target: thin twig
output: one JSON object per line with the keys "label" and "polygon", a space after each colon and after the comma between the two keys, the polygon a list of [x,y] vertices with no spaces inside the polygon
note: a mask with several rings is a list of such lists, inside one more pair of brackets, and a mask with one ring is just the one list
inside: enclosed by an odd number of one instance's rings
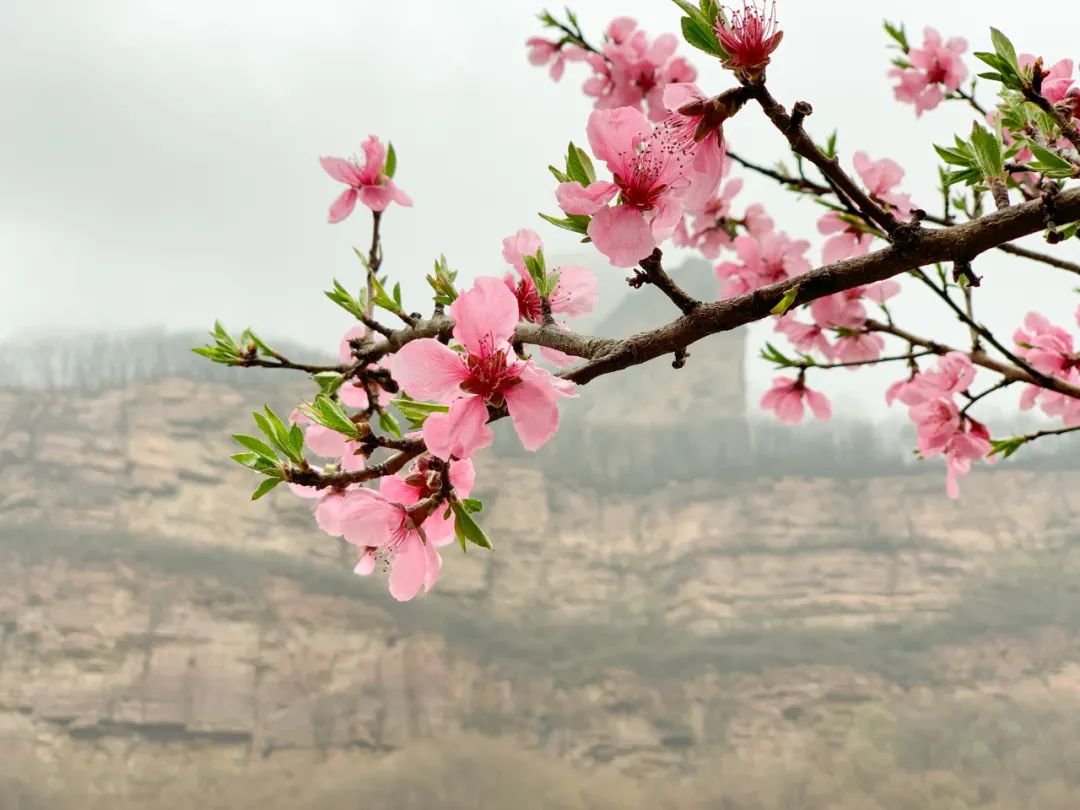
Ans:
{"label": "thin twig", "polygon": [[[983,338],[1009,360],[1012,364],[1021,369],[1031,377],[1045,383],[1053,378],[1040,372],[1002,344],[991,331],[971,318],[967,313],[954,302],[945,289],[939,288],[922,270],[915,270],[914,275],[922,281],[953,310],[960,320],[964,322],[975,334]],[[978,353],[974,349],[972,354]]]}
{"label": "thin twig", "polygon": [[1041,263],[1076,274],[1080,275],[1080,264],[1012,244],[1004,244],[996,247],[1000,251]]}
{"label": "thin twig", "polygon": [[813,109],[805,102],[797,102],[793,109],[795,115],[789,115],[785,109],[771,94],[763,84],[750,85],[751,93],[769,119],[788,141],[793,151],[813,163],[821,172],[823,176],[851,201],[868,223],[881,227],[886,233],[892,235],[901,227],[901,223],[892,215],[871,199],[840,166],[837,158],[826,157],[807,134],[801,122]]}
{"label": "thin twig", "polygon": [[664,293],[678,308],[684,315],[688,315],[701,305],[701,302],[691,296],[677,284],[664,269],[662,263],[663,253],[657,246],[651,254],[640,262],[641,271],[635,271],[636,275],[627,280],[632,287],[639,287],[645,283],[651,284]]}
{"label": "thin twig", "polygon": [[1021,368],[1003,362],[982,351],[970,353],[945,344],[920,337],[898,327],[868,318],[864,327],[869,331],[893,335],[913,345],[925,347],[935,354],[942,355],[955,352],[968,355],[974,364],[998,373],[1015,382],[1022,382],[1051,390],[1080,400],[1080,386],[1073,385],[1057,378],[1036,378]]}
{"label": "thin twig", "polygon": [[970,396],[970,399],[960,411],[960,416],[966,415],[970,408],[978,402],[995,393],[1017,382],[1017,380],[1008,378],[1004,378],[989,388],[976,395]]}

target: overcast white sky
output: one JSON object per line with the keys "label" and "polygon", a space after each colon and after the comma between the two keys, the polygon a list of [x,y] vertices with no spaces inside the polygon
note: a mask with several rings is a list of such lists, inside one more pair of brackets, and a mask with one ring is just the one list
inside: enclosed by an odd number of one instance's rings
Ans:
{"label": "overcast white sky", "polygon": [[[0,318],[0,337],[29,329],[205,326],[218,316],[228,324],[330,345],[349,323],[320,293],[332,276],[358,283],[360,269],[349,246],[367,244],[369,219],[356,215],[341,226],[326,225],[326,207],[339,189],[319,168],[318,155],[351,155],[370,132],[393,140],[400,155],[398,182],[416,200],[414,209],[391,209],[385,227],[387,267],[422,309],[423,276],[442,252],[465,277],[502,271],[500,239],[521,226],[535,227],[556,253],[578,249],[573,240],[536,218],[537,210],[554,211],[553,182],[546,170],[572,138],[582,142],[590,102],[578,91],[585,74],[571,66],[561,85],[526,63],[523,41],[538,30],[533,3],[502,0],[375,2],[371,0],[70,0],[0,0]],[[1052,60],[1077,56],[1075,28],[1053,13],[1017,14],[1015,1],[870,3],[782,0],[778,10],[786,36],[769,75],[775,93],[785,104],[804,97],[816,108],[809,129],[822,138],[836,125],[845,159],[856,149],[899,160],[908,170],[906,187],[922,205],[935,206],[936,161],[929,144],[968,128],[971,115],[957,104],[915,120],[912,109],[891,103],[881,19],[901,14],[914,36],[929,22],[984,49],[990,24],[1006,29],[1020,50],[1034,50]],[[1038,265],[990,256],[977,264],[986,281],[982,317],[1010,330],[1027,308],[1038,308],[1068,323],[1076,302],[1072,281]],[[617,14],[634,15],[650,33],[678,30],[678,11],[666,0],[581,0],[575,6],[585,27],[597,34]],[[750,107],[728,129],[729,140],[741,152],[768,164],[784,155],[784,143]],[[763,199],[789,233],[815,239],[816,206],[795,204],[769,185],[751,181],[743,200]],[[713,93],[731,84],[723,71],[693,51],[703,88]],[[846,374],[835,384],[876,408],[881,394]],[[1074,15],[1071,2],[1040,2],[1040,9]],[[931,328],[953,328],[945,316],[931,316]],[[758,386],[768,371],[751,372]]]}

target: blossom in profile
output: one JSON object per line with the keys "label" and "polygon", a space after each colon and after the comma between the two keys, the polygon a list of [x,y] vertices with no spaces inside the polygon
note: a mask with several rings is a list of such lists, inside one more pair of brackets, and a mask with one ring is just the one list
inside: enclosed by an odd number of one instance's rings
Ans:
{"label": "blossom in profile", "polygon": [[[524,256],[535,257],[543,248],[540,238],[532,229],[521,229],[515,234],[503,240],[503,258],[516,269],[517,274],[506,273],[502,279],[518,301],[519,320],[534,323],[543,323],[544,315],[541,297],[534,281],[525,266]],[[598,296],[598,284],[595,274],[586,268],[566,264],[555,269],[559,279],[548,300],[552,315],[579,317],[592,311],[596,304]],[[568,365],[574,361],[575,357],[546,347],[540,347],[541,355],[557,365]],[[558,327],[565,328],[565,322],[555,321]]]}
{"label": "blossom in profile", "polygon": [[777,49],[783,39],[783,33],[778,26],[774,1],[767,12],[764,3],[760,8],[755,1],[744,0],[743,9],[730,11],[730,20],[725,20],[724,15],[718,15],[714,28],[718,39],[727,56],[722,59],[725,66],[751,77],[759,76],[769,63],[773,52]]}
{"label": "blossom in profile", "polygon": [[364,161],[334,157],[321,157],[320,162],[325,171],[335,180],[349,187],[337,197],[330,207],[328,220],[331,224],[341,222],[351,214],[358,200],[374,212],[383,211],[392,201],[404,206],[412,206],[412,200],[398,188],[386,172],[387,150],[376,136],[372,135],[363,144]]}
{"label": "blossom in profile", "polygon": [[831,417],[831,408],[826,396],[807,387],[802,377],[794,378],[783,376],[773,378],[772,387],[764,394],[760,404],[764,410],[773,410],[781,421],[790,424],[799,424],[804,416],[804,404],[809,407],[814,416],[819,419],[824,420]]}
{"label": "blossom in profile", "polygon": [[537,66],[542,66],[550,64],[549,73],[552,80],[559,81],[563,76],[567,61],[582,61],[587,53],[579,47],[570,43],[563,43],[553,42],[537,35],[526,40],[526,44],[529,49],[528,58],[530,63]]}

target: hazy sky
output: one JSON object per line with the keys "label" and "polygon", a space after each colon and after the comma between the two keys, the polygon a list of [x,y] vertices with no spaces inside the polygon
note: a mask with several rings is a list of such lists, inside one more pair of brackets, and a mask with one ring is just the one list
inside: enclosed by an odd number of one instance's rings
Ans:
{"label": "hazy sky", "polygon": [[[503,272],[499,240],[521,226],[535,227],[556,253],[578,249],[573,240],[536,218],[537,210],[555,211],[552,179],[546,170],[572,138],[582,143],[590,102],[578,90],[585,73],[573,64],[558,86],[526,62],[523,40],[538,30],[533,3],[502,0],[379,2],[368,0],[95,0],[0,0],[0,124],[5,137],[0,164],[0,337],[28,329],[207,325],[214,319],[315,343],[333,343],[349,321],[320,295],[332,276],[359,285],[360,268],[349,246],[366,244],[370,222],[363,214],[330,227],[325,210],[340,188],[320,170],[318,155],[352,155],[370,132],[392,140],[400,153],[398,183],[416,200],[414,209],[391,209],[385,227],[387,268],[423,310],[423,276],[440,252],[464,275]],[[787,0],[778,7],[786,37],[769,73],[774,93],[788,105],[803,97],[815,106],[809,129],[821,139],[836,125],[846,163],[855,149],[895,158],[907,168],[906,188],[920,205],[935,206],[936,160],[928,144],[969,128],[970,114],[957,104],[915,120],[912,108],[892,104],[880,16],[902,14],[915,39],[925,23],[985,49],[989,24],[1006,29],[1021,50],[1041,51],[1049,60],[1077,56],[1074,27],[1053,24],[1054,14],[1016,14],[1014,1],[854,3],[849,0]],[[1069,321],[1076,302],[1071,280],[1039,266],[991,256],[976,266],[987,277],[981,312],[991,322],[1010,329],[1030,305]],[[678,10],[666,0],[583,0],[575,5],[584,26],[597,34],[618,13],[634,15],[651,34],[678,28]],[[768,164],[783,156],[785,144],[752,105],[727,128],[733,147]],[[742,200],[765,200],[785,231],[816,240],[816,208],[751,179]],[[731,85],[725,73],[683,44],[701,69],[699,84],[712,93]],[[918,300],[905,311],[951,329],[947,316],[921,314]],[[835,383],[864,400],[853,376]],[[589,252],[584,255],[601,272],[618,273]],[[768,371],[752,372],[758,386]],[[1080,258],[1072,245],[1061,253]]]}

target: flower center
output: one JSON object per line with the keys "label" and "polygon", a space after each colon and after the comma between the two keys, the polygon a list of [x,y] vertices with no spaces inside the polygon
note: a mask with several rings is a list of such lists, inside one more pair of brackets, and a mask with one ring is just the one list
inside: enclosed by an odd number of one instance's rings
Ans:
{"label": "flower center", "polygon": [[517,298],[520,318],[533,323],[539,323],[542,319],[542,304],[540,296],[534,284],[531,279],[523,278],[518,283],[515,289],[515,294]]}
{"label": "flower center", "polygon": [[930,83],[944,83],[946,76],[946,71],[939,61],[935,61],[934,67],[927,72],[927,81]]}
{"label": "flower center", "polygon": [[517,363],[511,364],[504,349],[500,349],[493,352],[485,352],[481,355],[469,355],[467,362],[469,378],[461,384],[462,390],[475,394],[494,405],[501,405],[503,392],[520,382],[521,368]]}

